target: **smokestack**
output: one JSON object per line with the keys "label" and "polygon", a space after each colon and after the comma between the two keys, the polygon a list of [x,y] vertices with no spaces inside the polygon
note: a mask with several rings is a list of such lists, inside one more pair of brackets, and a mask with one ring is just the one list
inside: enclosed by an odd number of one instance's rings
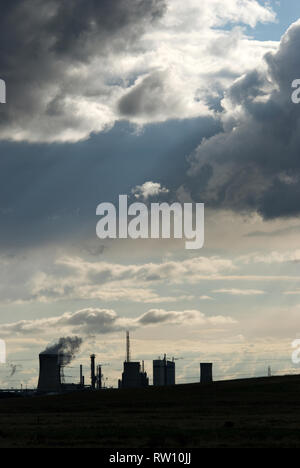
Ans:
{"label": "smokestack", "polygon": [[130,351],[130,344],[129,331],[126,331],[126,362],[130,362],[131,358]]}
{"label": "smokestack", "polygon": [[102,372],[101,365],[98,365],[97,368],[97,389],[101,389],[102,387]]}
{"label": "smokestack", "polygon": [[80,366],[80,386],[84,385],[83,384],[83,368],[81,364]]}
{"label": "smokestack", "polygon": [[90,356],[91,362],[91,385],[92,389],[95,389],[96,384],[95,367],[95,354],[91,354]]}

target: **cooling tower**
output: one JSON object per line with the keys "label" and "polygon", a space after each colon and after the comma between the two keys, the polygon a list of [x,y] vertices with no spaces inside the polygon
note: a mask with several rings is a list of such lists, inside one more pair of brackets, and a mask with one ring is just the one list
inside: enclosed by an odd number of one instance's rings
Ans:
{"label": "cooling tower", "polygon": [[61,384],[60,371],[59,356],[56,354],[50,354],[40,353],[39,356],[39,362],[40,366],[38,386],[38,391],[43,393],[58,392],[62,390]]}

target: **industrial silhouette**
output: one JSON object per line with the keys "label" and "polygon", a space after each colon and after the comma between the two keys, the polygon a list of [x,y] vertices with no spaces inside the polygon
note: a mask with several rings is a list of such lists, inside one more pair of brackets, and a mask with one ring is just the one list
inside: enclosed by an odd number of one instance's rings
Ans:
{"label": "industrial silhouette", "polygon": [[200,382],[203,383],[211,383],[213,379],[212,376],[212,363],[200,363]]}
{"label": "industrial silhouette", "polygon": [[142,365],[142,369],[139,361],[137,362],[131,362],[130,344],[129,331],[126,331],[126,359],[123,364],[123,369],[122,378],[118,380],[118,388],[130,388],[147,387],[149,384],[149,380],[147,374],[144,370],[144,364]]}
{"label": "industrial silhouette", "polygon": [[53,392],[57,393],[62,391],[61,378],[61,367],[58,354],[51,354],[39,353],[39,360],[40,368],[38,384],[38,392]]}
{"label": "industrial silhouette", "polygon": [[175,385],[175,358],[171,361],[167,360],[166,353],[163,359],[153,360],[153,385],[156,386],[171,385]]}
{"label": "industrial silhouette", "polygon": [[[39,375],[37,392],[42,394],[53,393],[60,393],[82,390],[101,390],[105,388],[102,370],[102,364],[96,364],[96,354],[90,354],[90,384],[85,384],[85,377],[83,374],[83,365],[80,363],[79,372],[79,383],[65,383],[64,368],[71,362],[79,348],[81,343],[81,339],[77,337],[67,337],[65,338],[60,338],[56,344],[48,347],[44,351],[39,354]],[[118,382],[118,389],[129,388],[145,388],[149,386],[149,379],[144,367],[144,361],[131,361],[131,352],[129,331],[126,331],[126,353],[122,375]],[[153,360],[153,386],[168,386],[176,384],[175,377],[175,360],[182,359],[173,357],[169,360],[164,353],[164,357]],[[212,382],[212,363],[200,363],[200,382],[206,384]]]}

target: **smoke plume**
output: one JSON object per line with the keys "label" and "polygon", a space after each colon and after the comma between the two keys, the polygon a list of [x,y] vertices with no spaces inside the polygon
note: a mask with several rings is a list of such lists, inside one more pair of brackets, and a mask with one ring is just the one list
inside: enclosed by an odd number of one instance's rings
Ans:
{"label": "smoke plume", "polygon": [[8,377],[11,377],[16,373],[17,369],[17,365],[15,364],[11,364],[13,363],[9,364],[10,372]]}
{"label": "smoke plume", "polygon": [[55,343],[46,347],[46,349],[40,354],[55,354],[60,355],[61,362],[65,365],[69,364],[75,356],[75,355],[79,350],[82,343],[82,339],[78,336],[66,337],[62,337]]}

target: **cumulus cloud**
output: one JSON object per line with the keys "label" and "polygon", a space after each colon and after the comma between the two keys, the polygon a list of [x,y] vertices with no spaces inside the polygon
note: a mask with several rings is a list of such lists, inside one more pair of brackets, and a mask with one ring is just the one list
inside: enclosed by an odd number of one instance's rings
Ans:
{"label": "cumulus cloud", "polygon": [[230,317],[226,316],[215,316],[207,317],[202,313],[197,310],[171,311],[167,311],[162,309],[151,309],[140,317],[138,320],[138,323],[144,325],[153,325],[163,323],[181,324],[184,325],[199,324],[209,326],[232,324],[236,323],[236,321]]}
{"label": "cumulus cloud", "polygon": [[[266,287],[257,287],[257,283],[292,283],[299,282],[300,277],[297,273],[298,252],[275,252],[249,254],[230,259],[218,256],[185,258],[185,260],[167,258],[160,262],[134,263],[124,263],[89,260],[80,257],[68,256],[60,257],[56,260],[34,257],[36,262],[32,262],[32,256],[25,259],[18,257],[12,260],[0,258],[1,270],[0,295],[2,304],[24,304],[30,302],[48,303],[67,300],[77,300],[109,302],[128,302],[157,305],[202,300],[208,305],[213,298],[209,292],[207,283],[216,284],[215,289],[231,290],[231,283],[236,290],[261,290]],[[252,282],[256,283],[255,289]]]}
{"label": "cumulus cloud", "polygon": [[193,325],[197,324],[209,327],[231,325],[235,323],[235,320],[227,316],[216,316],[206,317],[204,314],[197,310],[169,311],[162,309],[151,309],[137,318],[121,317],[113,309],[84,308],[75,312],[67,312],[60,316],[29,320],[23,320],[6,324],[2,324],[1,328],[3,336],[20,335],[28,335],[56,333],[58,332],[63,333],[90,334],[104,334],[153,325],[165,324],[182,325]]}
{"label": "cumulus cloud", "polygon": [[[0,62],[2,75],[7,85],[7,103],[1,115],[0,137],[18,140],[41,141],[75,141],[87,137],[90,132],[103,130],[114,123],[113,110],[113,100],[120,96],[122,73],[117,83],[113,63],[122,54],[127,57],[127,49],[134,53],[136,41],[153,22],[163,15],[165,8],[164,0],[111,0],[94,1],[72,0],[66,3],[52,0],[46,4],[40,0],[21,2],[16,0],[3,2],[0,27],[2,49]],[[101,66],[102,74],[99,80],[99,70]],[[15,26],[21,23],[22,27]]]}
{"label": "cumulus cloud", "polygon": [[[126,119],[139,125],[151,122],[160,122],[172,118],[181,119],[211,114],[214,101],[226,86],[256,63],[265,51],[275,49],[276,43],[253,41],[240,29],[228,31],[227,24],[244,24],[253,27],[259,22],[274,21],[275,16],[270,7],[255,0],[202,0],[201,4],[193,0],[188,0],[183,3],[179,0],[111,0],[94,1],[72,0],[68,2],[32,0],[25,2],[13,1],[2,1],[0,31],[2,49],[0,62],[2,77],[7,82],[7,103],[1,113],[0,124],[0,139],[25,140],[32,142],[51,141],[71,142],[86,138],[93,132],[99,132],[110,128],[117,120]],[[220,43],[227,46],[220,55]]]}
{"label": "cumulus cloud", "polygon": [[212,256],[208,257],[202,256],[196,256],[182,261],[178,260],[167,260],[155,263],[133,264],[128,265],[104,262],[105,261],[95,262],[86,261],[79,257],[62,257],[57,260],[57,264],[62,265],[70,269],[73,273],[76,272],[86,275],[92,279],[97,279],[102,281],[119,280],[128,278],[139,279],[145,281],[157,281],[161,279],[166,279],[176,282],[181,282],[182,278],[192,281],[197,281],[202,274],[209,274],[213,275],[225,271],[233,271],[237,268],[232,260],[217,256]]}
{"label": "cumulus cloud", "polygon": [[147,287],[143,281],[136,279],[125,279],[118,281],[117,279],[105,280],[105,277],[100,283],[98,278],[89,278],[84,274],[81,276],[79,271],[76,276],[61,273],[57,275],[47,275],[43,271],[33,276],[28,286],[27,295],[24,296],[24,301],[32,301],[37,300],[41,302],[47,302],[62,299],[80,299],[108,301],[127,301],[147,303],[156,303],[175,302],[178,300],[189,300],[194,296],[188,295],[167,296],[158,294],[153,288]]}
{"label": "cumulus cloud", "polygon": [[212,292],[216,293],[220,293],[227,294],[235,296],[246,296],[261,295],[265,293],[265,292],[261,290],[249,289],[240,289],[232,288],[228,289],[225,288],[221,289],[213,290]]}
{"label": "cumulus cloud", "polygon": [[210,296],[206,295],[202,295],[198,298],[202,300],[212,300],[214,299]]}
{"label": "cumulus cloud", "polygon": [[298,215],[300,210],[299,200],[300,190],[300,170],[298,152],[300,141],[300,118],[299,107],[291,102],[291,82],[299,76],[300,60],[298,51],[300,39],[300,20],[290,27],[282,38],[278,50],[266,54],[262,63],[241,77],[231,86],[222,102],[223,111],[220,115],[224,131],[203,142],[190,158],[190,190],[194,198],[199,198],[213,207],[219,207],[244,212],[258,212],[266,219]]}
{"label": "cumulus cloud", "polygon": [[24,300],[35,300],[46,302],[61,299],[99,299],[105,301],[127,300],[135,302],[156,303],[175,302],[181,300],[190,300],[195,297],[190,294],[179,294],[175,290],[172,295],[161,294],[153,287],[166,282],[171,285],[183,283],[195,283],[204,277],[213,278],[220,273],[235,271],[236,267],[232,260],[216,256],[212,257],[196,257],[182,261],[176,260],[164,261],[160,263],[130,264],[129,265],[105,262],[91,262],[78,257],[62,257],[57,260],[55,273],[51,274],[40,271],[27,281],[27,291],[24,295]]}
{"label": "cumulus cloud", "polygon": [[169,193],[168,189],[164,187],[162,187],[160,183],[156,183],[151,181],[148,181],[141,185],[138,185],[132,189],[131,193],[134,194],[135,198],[139,199],[141,198],[145,200],[149,199],[148,198],[160,195]]}
{"label": "cumulus cloud", "polygon": [[275,264],[290,263],[300,263],[300,249],[290,251],[272,251],[264,254],[256,252],[240,256],[238,260],[246,264],[255,263]]}

